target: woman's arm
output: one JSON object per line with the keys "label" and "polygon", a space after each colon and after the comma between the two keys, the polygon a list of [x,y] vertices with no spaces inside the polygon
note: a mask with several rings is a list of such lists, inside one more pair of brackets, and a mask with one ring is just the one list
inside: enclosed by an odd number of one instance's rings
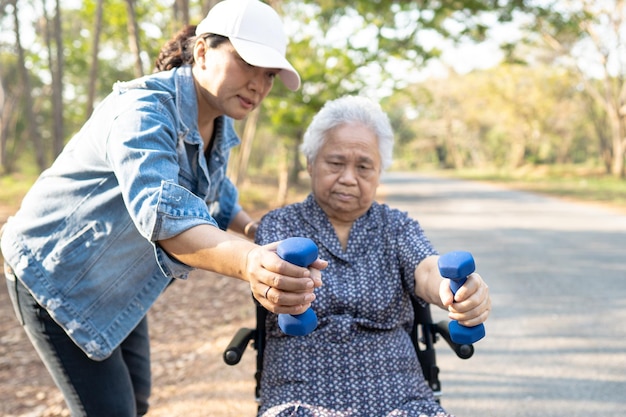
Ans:
{"label": "woman's arm", "polygon": [[241,279],[249,282],[254,297],[267,309],[276,313],[299,314],[305,312],[315,298],[313,292],[314,288],[321,286],[321,270],[328,264],[324,261],[318,260],[309,268],[302,268],[282,260],[276,253],[277,243],[264,246],[259,246],[249,241],[230,234],[210,225],[197,225],[171,238],[159,241],[160,246],[173,257],[186,265]]}
{"label": "woman's arm", "polygon": [[255,240],[256,231],[258,228],[259,223],[251,218],[248,213],[244,210],[240,210],[235,216],[229,225],[229,229],[235,232],[243,235],[249,239],[253,241]]}
{"label": "woman's arm", "polygon": [[491,301],[489,293],[489,288],[478,273],[473,273],[469,275],[464,285],[454,295],[450,289],[449,280],[444,280],[439,272],[438,263],[438,256],[432,255],[420,262],[415,271],[416,295],[427,302],[448,310],[450,320],[458,320],[460,324],[467,326],[475,326],[485,321],[489,315],[491,308]]}

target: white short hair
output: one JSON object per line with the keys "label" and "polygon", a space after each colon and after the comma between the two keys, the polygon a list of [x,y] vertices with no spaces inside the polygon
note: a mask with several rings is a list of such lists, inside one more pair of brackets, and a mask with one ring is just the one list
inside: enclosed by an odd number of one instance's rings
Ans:
{"label": "white short hair", "polygon": [[379,150],[383,170],[387,169],[392,163],[393,146],[394,142],[393,131],[388,117],[377,102],[363,96],[344,96],[337,99],[328,101],[314,117],[304,135],[303,142],[300,148],[308,162],[312,162],[316,157],[326,138],[328,131],[345,124],[356,123],[362,124],[373,131],[378,140]]}

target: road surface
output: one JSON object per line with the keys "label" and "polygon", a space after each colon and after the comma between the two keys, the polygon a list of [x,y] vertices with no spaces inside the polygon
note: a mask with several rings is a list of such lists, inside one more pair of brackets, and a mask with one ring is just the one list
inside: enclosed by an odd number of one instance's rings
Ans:
{"label": "road surface", "polygon": [[[455,357],[442,342],[437,344],[444,406],[459,417],[575,417],[626,416],[626,215],[597,206],[578,204],[528,193],[512,191],[493,185],[399,173],[385,174],[382,189],[385,202],[408,212],[419,221],[439,251],[468,250],[474,254],[479,272],[489,284],[494,309],[486,325],[487,337],[476,344],[475,356],[466,362]],[[445,318],[445,312],[436,311],[436,317]]]}
{"label": "road surface", "polygon": [[[477,343],[475,356],[466,361],[456,358],[443,342],[437,343],[444,406],[459,417],[626,417],[626,216],[602,208],[581,205],[477,183],[397,173],[386,175],[380,191],[385,202],[407,211],[420,222],[439,251],[468,250],[474,254],[480,274],[489,282],[494,311],[486,324],[487,337]],[[254,353],[250,348],[239,366],[229,367],[221,360],[223,350],[240,325],[253,326],[254,310],[246,283],[228,278],[200,277],[172,286],[150,310],[154,381],[151,417],[232,417],[253,416],[256,408],[253,397]],[[0,289],[0,415],[16,417],[56,417],[68,415],[60,396],[17,323],[3,283]],[[440,319],[445,317],[445,311],[434,311]]]}

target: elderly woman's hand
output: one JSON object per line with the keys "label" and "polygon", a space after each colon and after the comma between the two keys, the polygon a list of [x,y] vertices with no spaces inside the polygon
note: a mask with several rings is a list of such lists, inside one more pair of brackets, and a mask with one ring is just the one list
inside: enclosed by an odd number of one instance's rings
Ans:
{"label": "elderly woman's hand", "polygon": [[269,311],[279,314],[300,314],[306,311],[315,299],[314,289],[322,285],[321,272],[328,265],[326,261],[319,259],[307,268],[297,266],[282,259],[276,253],[277,242],[269,245],[258,247],[249,252],[247,258],[247,275],[254,298]]}
{"label": "elderly woman's hand", "polygon": [[478,273],[473,273],[468,276],[466,281],[460,289],[454,295],[451,290],[449,280],[442,280],[440,287],[440,296],[444,306],[448,308],[450,320],[456,320],[462,325],[469,327],[475,326],[486,321],[490,313],[491,307],[491,301],[489,293],[489,288]]}

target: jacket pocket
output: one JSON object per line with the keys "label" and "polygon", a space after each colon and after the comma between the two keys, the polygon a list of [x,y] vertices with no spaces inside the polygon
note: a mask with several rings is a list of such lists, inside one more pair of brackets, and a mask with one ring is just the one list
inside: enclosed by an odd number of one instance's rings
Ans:
{"label": "jacket pocket", "polygon": [[52,263],[58,264],[62,263],[65,268],[77,262],[81,263],[87,258],[89,253],[95,249],[93,247],[98,235],[102,234],[102,227],[96,222],[92,222],[71,236],[71,238],[65,241],[60,241],[58,246],[51,254],[49,258]]}
{"label": "jacket pocket", "polygon": [[97,252],[101,246],[99,242],[104,235],[103,224],[96,222],[91,222],[79,230],[75,233],[70,234],[68,238],[59,240],[52,252],[43,261],[43,266],[54,279],[56,288],[64,294],[73,289],[83,278],[84,273],[89,270],[93,263],[99,258],[100,254]]}

